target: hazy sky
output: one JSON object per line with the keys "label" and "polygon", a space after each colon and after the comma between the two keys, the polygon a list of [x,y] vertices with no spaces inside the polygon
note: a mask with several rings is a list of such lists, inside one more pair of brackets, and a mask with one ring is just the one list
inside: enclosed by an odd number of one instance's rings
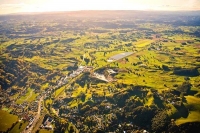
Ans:
{"label": "hazy sky", "polygon": [[0,14],[14,13],[19,12],[34,12],[53,11],[61,11],[82,10],[200,10],[200,0],[0,0]]}

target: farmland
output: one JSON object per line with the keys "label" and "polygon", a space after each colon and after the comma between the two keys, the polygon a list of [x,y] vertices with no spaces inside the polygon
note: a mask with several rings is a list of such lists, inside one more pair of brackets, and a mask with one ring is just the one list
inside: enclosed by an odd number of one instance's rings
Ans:
{"label": "farmland", "polygon": [[[179,132],[197,127],[200,123],[200,29],[200,17],[197,12],[165,12],[125,11],[81,11],[77,12],[59,12],[43,14],[21,15],[14,15],[0,16],[0,55],[0,86],[1,109],[0,118],[0,131],[21,132],[37,131],[40,132],[86,132],[142,132],[146,130],[150,132]],[[6,124],[3,120],[10,118]],[[33,128],[32,126],[33,122],[37,125]],[[36,118],[39,113],[40,117]]]}
{"label": "farmland", "polygon": [[17,121],[18,117],[17,119],[17,116],[12,115],[5,111],[2,111],[1,109],[0,114],[1,114],[0,119],[0,127],[1,131],[7,131],[8,128],[12,127],[12,125],[14,125]]}

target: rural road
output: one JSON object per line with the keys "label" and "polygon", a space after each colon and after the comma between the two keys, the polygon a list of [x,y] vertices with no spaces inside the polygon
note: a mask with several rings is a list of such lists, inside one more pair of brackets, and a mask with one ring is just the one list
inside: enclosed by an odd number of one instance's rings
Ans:
{"label": "rural road", "polygon": [[42,96],[39,101],[38,104],[38,110],[37,115],[36,115],[34,120],[32,124],[27,130],[25,128],[24,131],[21,133],[32,133],[33,127],[35,127],[35,125],[38,121],[40,116],[41,110],[41,104],[43,100],[43,96]]}

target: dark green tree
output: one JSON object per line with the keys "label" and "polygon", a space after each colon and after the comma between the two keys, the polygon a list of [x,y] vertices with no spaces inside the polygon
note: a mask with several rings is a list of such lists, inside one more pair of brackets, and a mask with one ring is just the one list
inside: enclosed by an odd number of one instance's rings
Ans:
{"label": "dark green tree", "polygon": [[182,85],[178,86],[177,89],[178,91],[188,94],[190,92],[192,84],[187,81],[185,82],[183,82]]}
{"label": "dark green tree", "polygon": [[159,111],[154,117],[152,120],[152,126],[151,124],[152,130],[156,133],[160,133],[167,130],[168,128],[169,123],[170,125],[170,120],[168,115],[166,111]]}

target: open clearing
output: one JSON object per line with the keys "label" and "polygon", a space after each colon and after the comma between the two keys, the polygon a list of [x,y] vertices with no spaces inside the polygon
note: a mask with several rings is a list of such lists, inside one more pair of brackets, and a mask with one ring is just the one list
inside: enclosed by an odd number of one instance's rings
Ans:
{"label": "open clearing", "polygon": [[10,114],[6,111],[0,110],[0,131],[4,131],[3,132],[8,130],[8,128],[11,128],[13,124],[17,122],[18,118],[18,116],[12,115]]}

